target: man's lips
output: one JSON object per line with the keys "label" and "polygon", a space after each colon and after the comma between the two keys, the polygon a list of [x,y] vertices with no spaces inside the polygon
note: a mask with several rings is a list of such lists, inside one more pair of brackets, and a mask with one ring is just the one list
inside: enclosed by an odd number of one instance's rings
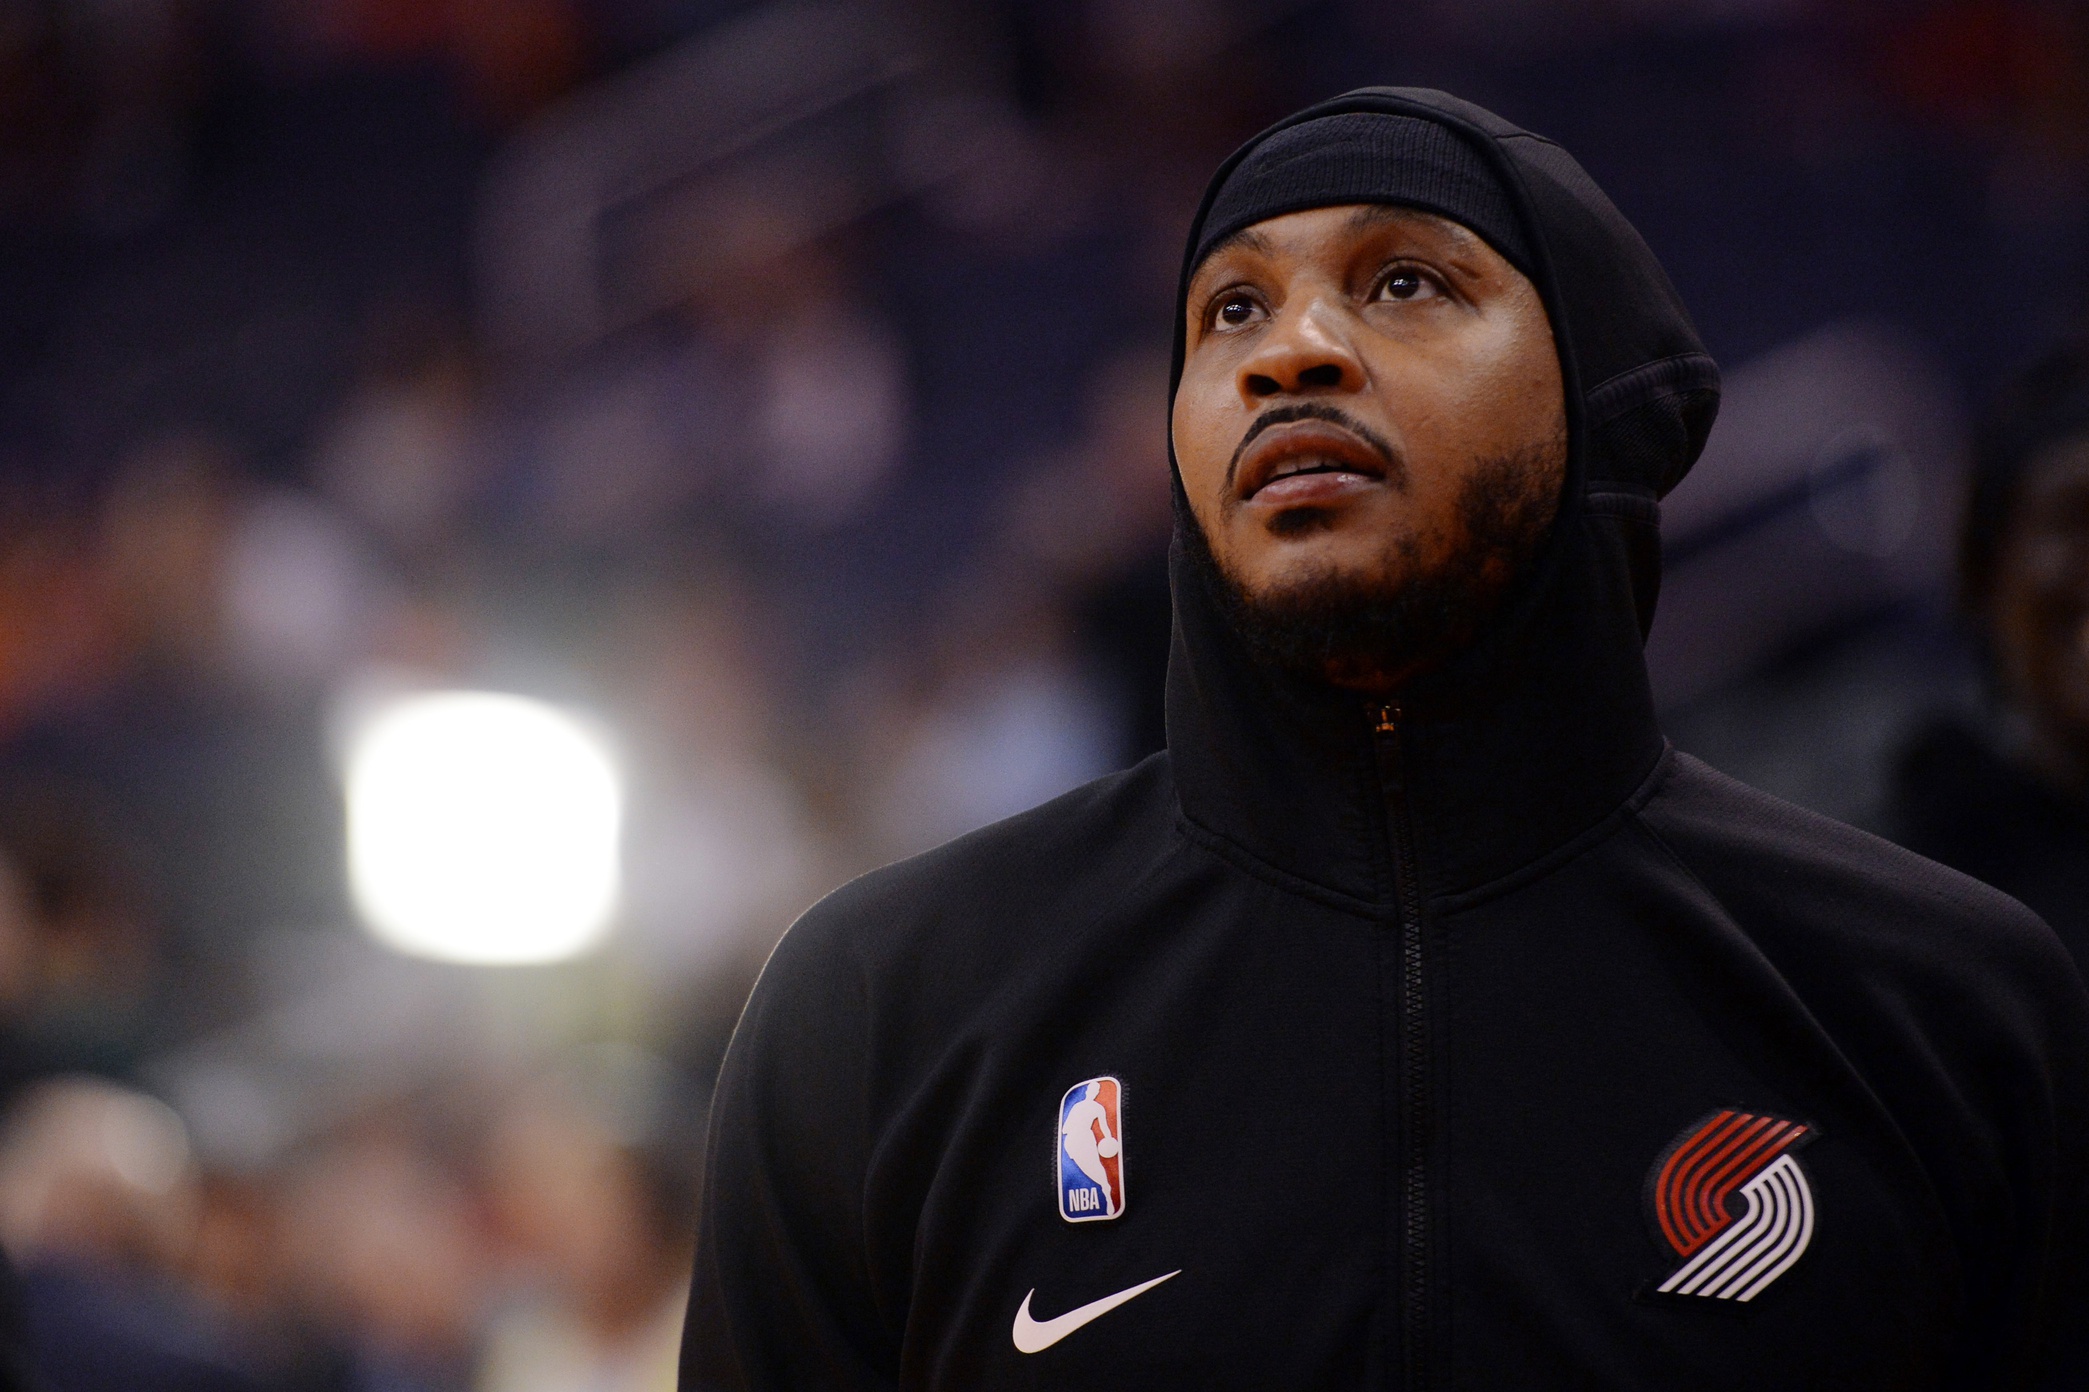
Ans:
{"label": "man's lips", "polygon": [[1242,457],[1235,479],[1235,496],[1241,501],[1258,501],[1266,505],[1327,501],[1341,494],[1386,481],[1389,463],[1377,449],[1348,429],[1328,421],[1306,420],[1271,427],[1256,438]]}

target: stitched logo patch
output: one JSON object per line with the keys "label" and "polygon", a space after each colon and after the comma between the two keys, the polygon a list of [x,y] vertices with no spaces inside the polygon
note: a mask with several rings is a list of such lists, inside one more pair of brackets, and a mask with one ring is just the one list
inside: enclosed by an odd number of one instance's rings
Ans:
{"label": "stitched logo patch", "polygon": [[1807,1175],[1794,1152],[1814,1138],[1815,1129],[1808,1124],[1736,1110],[1720,1110],[1685,1129],[1654,1164],[1647,1185],[1650,1219],[1661,1242],[1680,1259],[1678,1267],[1654,1288],[1656,1294],[1749,1302],[1793,1267],[1808,1251],[1815,1229],[1815,1201]]}
{"label": "stitched logo patch", "polygon": [[1063,1219],[1073,1223],[1110,1220],[1123,1215],[1125,1196],[1121,1083],[1116,1077],[1104,1076],[1078,1083],[1062,1097],[1055,1147],[1058,1208]]}

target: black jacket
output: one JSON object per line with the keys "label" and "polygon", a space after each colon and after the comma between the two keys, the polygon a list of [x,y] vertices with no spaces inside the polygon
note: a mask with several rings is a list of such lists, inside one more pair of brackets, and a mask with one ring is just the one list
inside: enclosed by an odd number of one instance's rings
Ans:
{"label": "black jacket", "polygon": [[[1953,1387],[2033,1385],[2085,1321],[2089,998],[2053,935],[2016,903],[1954,872],[1740,786],[1666,747],[1654,721],[1640,651],[1658,574],[1657,500],[1697,456],[1716,396],[1716,375],[1652,255],[1560,149],[1442,94],[1375,89],[1314,109],[1420,113],[1479,145],[1517,194],[1562,350],[1574,443],[1567,498],[1533,577],[1480,643],[1387,706],[1273,675],[1249,661],[1178,546],[1167,752],[1033,811],[852,883],[809,912],[779,945],[749,1003],[719,1080],[683,1371],[684,1389]],[[1104,1215],[1068,1202],[1075,1085],[1109,1078],[1121,1089],[1106,1128],[1074,1116],[1088,1163],[1115,1148]],[[1052,1320],[1136,1288],[1115,1308]]]}

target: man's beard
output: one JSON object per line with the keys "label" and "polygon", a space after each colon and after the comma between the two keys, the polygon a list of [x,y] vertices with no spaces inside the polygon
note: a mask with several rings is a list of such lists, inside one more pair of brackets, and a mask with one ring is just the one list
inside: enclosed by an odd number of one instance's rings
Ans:
{"label": "man's beard", "polygon": [[1185,529],[1186,551],[1255,660],[1269,668],[1347,688],[1382,691],[1438,664],[1470,643],[1528,569],[1557,513],[1558,443],[1548,442],[1509,456],[1479,461],[1460,493],[1452,526],[1463,531],[1463,541],[1431,569],[1420,568],[1420,539],[1410,533],[1389,539],[1383,568],[1376,575],[1318,572],[1251,596],[1223,569],[1193,518]]}

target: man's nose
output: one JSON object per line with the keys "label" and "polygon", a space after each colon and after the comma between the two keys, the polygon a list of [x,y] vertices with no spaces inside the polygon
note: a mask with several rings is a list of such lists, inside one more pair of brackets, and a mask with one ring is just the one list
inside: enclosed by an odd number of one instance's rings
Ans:
{"label": "man's nose", "polygon": [[1255,350],[1240,364],[1239,385],[1243,398],[1253,405],[1286,394],[1309,395],[1355,391],[1364,384],[1362,364],[1351,345],[1339,311],[1317,299],[1280,312]]}

